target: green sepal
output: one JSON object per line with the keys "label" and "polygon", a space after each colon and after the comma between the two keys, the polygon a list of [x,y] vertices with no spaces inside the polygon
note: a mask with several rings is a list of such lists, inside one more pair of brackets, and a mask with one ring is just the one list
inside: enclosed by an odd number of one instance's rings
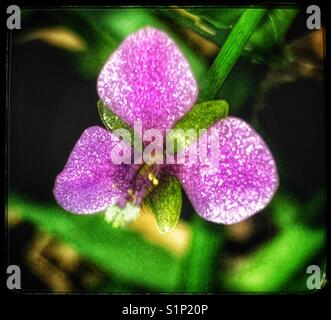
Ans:
{"label": "green sepal", "polygon": [[[195,132],[196,139],[199,135],[199,130],[203,129],[207,129],[219,120],[227,116],[229,111],[229,106],[226,100],[212,100],[211,101],[207,101],[194,105],[190,111],[181,119],[177,122],[172,131],[170,131],[167,137],[167,150],[170,154],[181,151],[186,148],[189,144],[193,143],[195,139],[191,140],[185,137],[185,131],[188,132],[188,130],[193,129]],[[181,133],[178,129],[184,130]]]}
{"label": "green sepal", "polygon": [[152,190],[152,192],[145,198],[144,203],[148,208],[155,216],[158,228],[161,233],[167,233],[174,229],[176,226],[180,216],[182,204],[182,197],[181,186],[175,177],[168,175],[160,180],[160,184]]}
{"label": "green sepal", "polygon": [[112,132],[119,129],[125,129],[129,131],[132,135],[132,128],[118,116],[110,110],[107,106],[103,104],[101,100],[97,101],[97,105],[100,117],[104,125],[108,130]]}

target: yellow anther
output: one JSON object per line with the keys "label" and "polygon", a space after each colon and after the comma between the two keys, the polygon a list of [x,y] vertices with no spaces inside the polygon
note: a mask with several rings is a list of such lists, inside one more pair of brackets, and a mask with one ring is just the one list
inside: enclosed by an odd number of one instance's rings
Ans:
{"label": "yellow anther", "polygon": [[150,181],[154,181],[155,177],[154,173],[150,172],[148,175],[148,180]]}
{"label": "yellow anther", "polygon": [[139,169],[139,173],[141,176],[145,175],[146,171],[151,167],[147,164],[144,164],[140,170]]}
{"label": "yellow anther", "polygon": [[155,177],[152,181],[153,185],[155,185],[155,186],[159,184],[159,180],[156,178]]}

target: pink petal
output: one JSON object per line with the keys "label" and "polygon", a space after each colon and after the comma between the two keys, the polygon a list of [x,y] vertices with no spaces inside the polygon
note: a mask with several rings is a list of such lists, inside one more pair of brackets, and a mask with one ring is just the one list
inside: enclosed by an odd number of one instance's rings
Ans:
{"label": "pink petal", "polygon": [[[184,164],[178,167],[177,175],[183,186],[197,213],[207,220],[218,223],[231,224],[244,220],[266,207],[271,200],[278,186],[278,177],[276,165],[272,155],[266,144],[253,128],[243,121],[233,117],[228,117],[219,121],[212,128],[220,129],[219,147],[220,145],[218,165],[209,167],[199,161],[194,164]],[[208,152],[212,151],[208,145]],[[208,134],[212,133],[210,127]]]}
{"label": "pink petal", "polygon": [[153,128],[163,130],[169,128],[191,108],[197,98],[198,90],[197,85],[189,65],[185,58],[174,42],[164,33],[153,28],[147,27],[127,37],[120,46],[110,57],[99,74],[97,89],[100,99],[114,112],[133,127],[135,121],[141,121],[143,130]]}
{"label": "pink petal", "polygon": [[79,139],[70,155],[67,163],[63,171],[57,176],[54,188],[54,195],[58,204],[68,211],[75,213],[94,213],[104,210],[109,206],[113,204],[124,204],[126,201],[127,192],[131,185],[131,181],[137,170],[136,166],[124,164],[113,164],[110,152],[118,139],[103,128],[95,126],[85,130]]}

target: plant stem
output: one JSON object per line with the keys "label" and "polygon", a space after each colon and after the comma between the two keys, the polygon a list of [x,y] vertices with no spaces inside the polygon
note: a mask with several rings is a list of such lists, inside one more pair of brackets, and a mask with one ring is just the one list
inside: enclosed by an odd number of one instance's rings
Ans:
{"label": "plant stem", "polygon": [[267,9],[262,9],[246,9],[241,16],[227,38],[222,48],[211,67],[207,73],[201,87],[200,100],[205,99],[213,99],[219,90],[232,69],[237,60],[240,56],[246,43],[254,32],[257,26],[267,11]]}

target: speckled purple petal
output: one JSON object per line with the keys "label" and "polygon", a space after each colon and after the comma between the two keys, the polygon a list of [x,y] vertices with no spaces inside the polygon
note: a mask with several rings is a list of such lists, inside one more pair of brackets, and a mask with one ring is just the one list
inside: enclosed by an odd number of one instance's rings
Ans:
{"label": "speckled purple petal", "polygon": [[127,37],[117,50],[112,54],[99,74],[97,89],[100,99],[118,115],[129,124],[133,126],[134,121],[141,121],[143,130],[153,128],[163,130],[169,128],[191,108],[195,101],[198,93],[197,84],[187,61],[174,42],[164,33],[153,28],[147,27]]}
{"label": "speckled purple petal", "polygon": [[135,165],[122,164],[118,165],[113,163],[111,157],[111,151],[113,147],[118,139],[103,128],[95,126],[85,130],[79,139],[70,155],[67,163],[63,171],[57,176],[54,188],[54,195],[58,204],[66,210],[75,213],[80,213],[85,214],[98,212],[104,210],[109,206],[115,204],[125,205],[128,188],[131,188],[131,181],[137,169]]}
{"label": "speckled purple petal", "polygon": [[[278,186],[278,177],[276,165],[272,155],[262,138],[248,124],[241,120],[233,117],[227,117],[216,123],[212,128],[216,128],[220,130],[220,136],[219,141],[220,145],[218,166],[210,167],[200,163],[179,165],[177,176],[181,182],[187,194],[198,214],[202,216],[206,220],[218,223],[231,224],[239,222],[246,219],[266,207],[272,198]],[[210,144],[207,151],[210,153]],[[212,131],[210,127],[208,134]]]}

